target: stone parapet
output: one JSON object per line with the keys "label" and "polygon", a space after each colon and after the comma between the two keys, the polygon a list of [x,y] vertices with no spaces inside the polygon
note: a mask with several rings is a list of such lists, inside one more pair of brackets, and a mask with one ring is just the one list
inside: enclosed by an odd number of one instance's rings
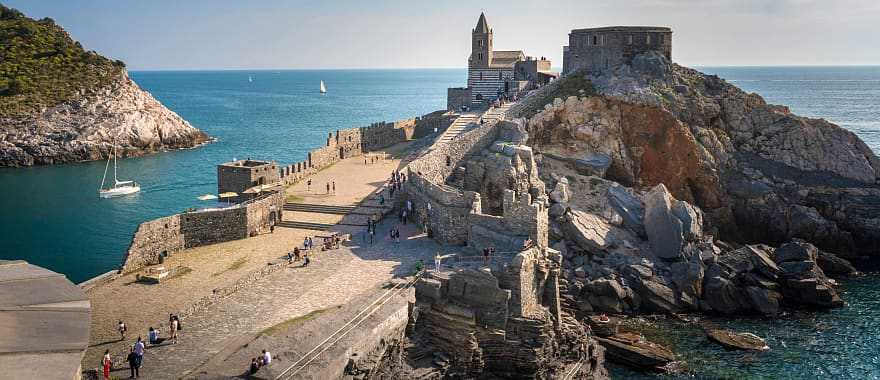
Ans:
{"label": "stone parapet", "polygon": [[255,236],[281,220],[284,198],[282,192],[273,192],[231,207],[187,212],[145,222],[140,225],[134,235],[119,273],[126,273],[138,270],[145,266],[161,264],[167,256],[185,249]]}

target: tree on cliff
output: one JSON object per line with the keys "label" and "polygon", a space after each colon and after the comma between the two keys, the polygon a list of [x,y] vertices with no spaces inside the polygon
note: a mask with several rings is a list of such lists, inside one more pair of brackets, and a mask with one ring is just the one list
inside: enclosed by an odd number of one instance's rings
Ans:
{"label": "tree on cliff", "polygon": [[115,76],[122,74],[124,66],[122,62],[108,59],[92,51],[87,51],[50,18],[44,18],[38,21],[27,17],[17,10],[0,5],[0,117],[5,117],[32,113],[74,98],[80,93],[85,93],[107,86]]}

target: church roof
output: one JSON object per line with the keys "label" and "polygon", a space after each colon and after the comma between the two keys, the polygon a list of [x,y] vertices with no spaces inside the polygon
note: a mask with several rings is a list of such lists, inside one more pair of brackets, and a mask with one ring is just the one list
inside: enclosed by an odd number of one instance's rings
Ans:
{"label": "church roof", "polygon": [[497,67],[495,68],[506,67],[510,67],[512,68],[517,61],[525,60],[525,54],[520,50],[515,51],[493,51],[492,58],[491,67]]}
{"label": "church roof", "polygon": [[479,18],[476,26],[474,30],[474,32],[479,33],[489,33],[490,29],[486,20],[484,13],[481,12],[481,14]]}

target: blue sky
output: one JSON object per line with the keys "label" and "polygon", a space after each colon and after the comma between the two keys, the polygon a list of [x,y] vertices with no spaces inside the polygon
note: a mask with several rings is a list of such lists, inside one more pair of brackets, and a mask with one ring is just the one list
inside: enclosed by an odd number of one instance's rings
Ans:
{"label": "blue sky", "polygon": [[35,18],[52,17],[87,48],[127,63],[130,69],[343,68],[399,68],[464,67],[469,53],[470,31],[482,9],[495,33],[495,49],[504,50],[522,49],[529,55],[550,57],[555,66],[561,66],[561,52],[570,29],[612,25],[657,25],[673,27],[673,59],[687,65],[791,65],[880,64],[880,32],[876,31],[880,14],[879,0],[703,0],[676,0],[444,1],[333,1],[121,0],[16,0],[3,2]]}

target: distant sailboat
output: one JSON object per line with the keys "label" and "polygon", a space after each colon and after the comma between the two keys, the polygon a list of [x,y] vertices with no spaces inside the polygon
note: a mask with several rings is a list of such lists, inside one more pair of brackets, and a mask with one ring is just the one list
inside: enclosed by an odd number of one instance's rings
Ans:
{"label": "distant sailboat", "polygon": [[253,78],[250,74],[248,80],[249,82],[253,82]]}
{"label": "distant sailboat", "polygon": [[325,85],[322,79],[320,82],[320,93],[324,94],[325,93],[327,92]]}
{"label": "distant sailboat", "polygon": [[[113,141],[113,149],[105,166],[105,170],[99,190],[99,196],[102,198],[109,198],[136,193],[140,191],[139,185],[133,181],[119,181],[117,177],[117,157],[118,155],[116,149],[115,138]],[[114,165],[114,182],[112,187],[104,188],[104,186],[111,157],[112,157]]]}

